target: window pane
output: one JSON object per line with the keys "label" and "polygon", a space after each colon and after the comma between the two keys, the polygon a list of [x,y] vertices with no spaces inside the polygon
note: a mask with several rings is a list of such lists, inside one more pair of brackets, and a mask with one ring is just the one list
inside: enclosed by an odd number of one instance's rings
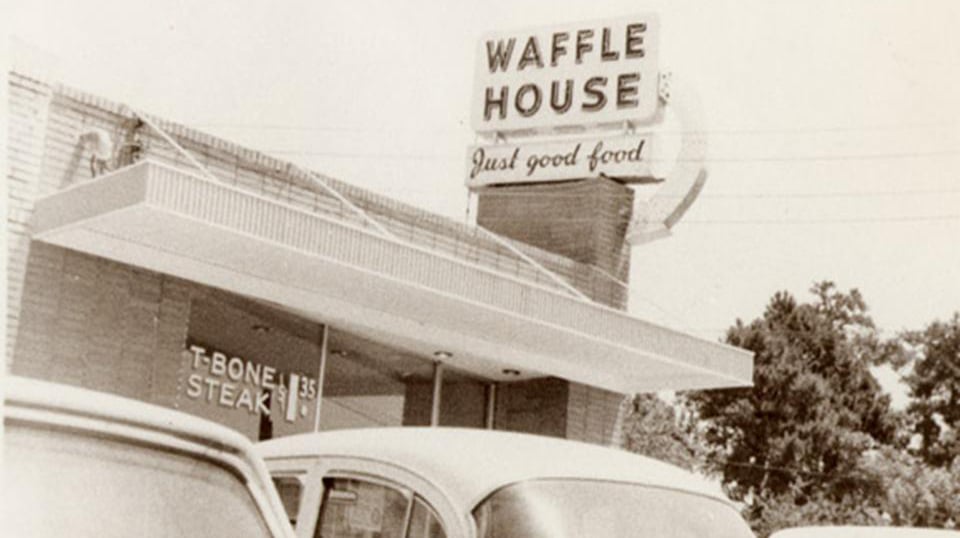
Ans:
{"label": "window pane", "polygon": [[245,484],[229,471],[208,461],[159,449],[59,430],[39,430],[7,422],[4,443],[6,501],[4,530],[7,536],[72,536],[169,538],[191,536],[267,537],[269,532]]}
{"label": "window pane", "polygon": [[319,536],[323,538],[401,538],[407,511],[408,498],[400,492],[381,485],[353,479],[336,478],[324,480],[324,500],[320,513]]}
{"label": "window pane", "polygon": [[407,538],[445,538],[445,533],[441,524],[435,513],[421,499],[416,498],[413,506],[410,525]]}
{"label": "window pane", "polygon": [[302,483],[298,478],[294,477],[274,476],[272,480],[278,492],[285,510],[288,516],[290,523],[295,526],[297,519],[300,499],[302,492]]}

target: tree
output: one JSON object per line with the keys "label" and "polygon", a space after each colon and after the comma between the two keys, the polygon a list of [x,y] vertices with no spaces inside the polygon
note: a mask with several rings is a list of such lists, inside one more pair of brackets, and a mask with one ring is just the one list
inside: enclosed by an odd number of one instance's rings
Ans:
{"label": "tree", "polygon": [[862,458],[861,468],[865,479],[874,481],[880,494],[872,499],[862,499],[860,503],[875,505],[889,524],[899,526],[932,527],[954,526],[960,523],[960,459],[955,460],[951,468],[931,467],[918,458],[892,447],[884,447],[866,454]]}
{"label": "tree", "polygon": [[800,304],[788,292],[775,293],[762,317],[746,325],[739,320],[725,335],[728,343],[754,351],[754,386],[746,389],[705,391],[687,394],[686,400],[703,424],[709,466],[719,473],[730,496],[748,505],[747,516],[761,532],[768,532],[784,522],[782,516],[803,516],[806,521],[815,521],[820,513],[833,524],[875,522],[878,512],[870,512],[857,500],[879,496],[879,481],[861,472],[861,454],[894,441],[899,419],[890,409],[890,401],[870,371],[870,366],[894,360],[899,347],[879,339],[862,296],[855,290],[841,294],[830,281],[813,285],[814,301]]}
{"label": "tree", "polygon": [[918,435],[920,442],[918,454],[928,464],[945,469],[960,458],[960,313],[955,313],[951,320],[946,322],[934,321],[925,330],[906,333],[903,338],[913,349],[912,371],[903,379],[909,387],[912,400],[907,411],[913,423],[913,431]]}
{"label": "tree", "polygon": [[629,408],[621,426],[621,448],[682,467],[689,470],[698,470],[703,460],[703,450],[698,441],[695,431],[695,425],[678,413],[675,407],[654,395],[634,395],[629,404]]}

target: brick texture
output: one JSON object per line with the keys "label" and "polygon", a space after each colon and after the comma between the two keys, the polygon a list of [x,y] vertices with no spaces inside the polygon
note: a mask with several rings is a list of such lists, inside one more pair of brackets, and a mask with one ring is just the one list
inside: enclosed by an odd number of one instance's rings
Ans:
{"label": "brick texture", "polygon": [[20,327],[13,354],[11,373],[104,391],[172,407],[177,395],[179,366],[186,341],[190,301],[193,297],[208,293],[203,288],[163,275],[141,270],[84,254],[36,242],[30,249],[20,311]]}
{"label": "brick texture", "polygon": [[567,427],[567,404],[569,396],[569,382],[555,378],[545,378],[526,381],[499,384],[497,394],[495,428],[501,430],[529,433],[565,438]]}
{"label": "brick texture", "polygon": [[[485,388],[482,383],[469,381],[456,381],[443,383],[443,397],[441,398],[440,425],[446,426],[483,428],[485,423]],[[407,381],[404,401],[403,426],[429,426],[432,407],[432,383],[428,381]]]}
{"label": "brick texture", "polygon": [[624,395],[578,383],[569,383],[569,398],[566,403],[567,421],[567,427],[564,436],[567,438],[604,445],[608,445],[615,441],[617,437],[615,429],[618,425],[618,415]]}
{"label": "brick texture", "polygon": [[626,291],[606,275],[611,275],[622,281],[626,281],[629,273],[630,251],[624,240],[633,205],[633,192],[627,186],[605,178],[578,181],[489,188],[478,193],[477,223],[504,236],[577,261],[595,269],[587,279],[586,286],[573,280],[590,298],[614,307],[624,308],[626,303]]}
{"label": "brick texture", "polygon": [[[30,240],[29,224],[34,200],[91,177],[80,135],[93,126],[118,135],[129,114],[120,105],[13,74],[9,78],[7,270],[7,370],[13,373],[102,390],[177,408],[192,304],[221,292],[168,276]],[[621,243],[632,200],[622,186],[602,179],[592,184],[571,184],[560,189],[575,195],[558,202],[545,198],[526,208],[491,198],[481,199],[481,222],[504,216],[492,230],[534,245],[527,252],[599,301],[621,308],[626,300],[622,289],[597,272],[593,266],[625,279],[629,257],[614,247]],[[500,385],[496,415],[497,428],[606,443],[611,437],[619,396],[559,379],[548,378]],[[281,162],[171,124],[163,124],[222,181],[311,210],[343,212],[338,202],[304,186],[304,180]],[[344,184],[336,185],[379,218],[393,231],[410,240],[448,250],[458,256],[500,266],[521,276],[538,272],[501,248],[451,223]],[[443,410],[443,424],[481,427],[485,410],[482,383],[451,383],[446,392],[453,395]],[[429,386],[408,386],[404,423],[417,424],[429,419]],[[184,158],[154,135],[147,136],[150,157],[174,165],[189,167]],[[520,226],[511,216],[521,212],[538,225]],[[588,225],[576,219],[599,216],[602,222]],[[544,226],[548,218],[560,217],[561,226]]]}
{"label": "brick texture", "polygon": [[21,321],[19,314],[26,268],[26,261],[30,248],[28,224],[37,190],[39,176],[43,161],[45,128],[52,92],[49,86],[24,76],[11,75],[8,88],[7,189],[8,193],[6,238],[7,244],[7,323],[5,368],[9,371],[14,355],[14,346]]}

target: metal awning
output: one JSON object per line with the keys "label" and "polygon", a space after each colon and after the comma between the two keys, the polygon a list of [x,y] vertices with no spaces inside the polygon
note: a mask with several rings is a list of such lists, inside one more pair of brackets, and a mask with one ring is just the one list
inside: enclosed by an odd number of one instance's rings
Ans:
{"label": "metal awning", "polygon": [[506,381],[550,375],[623,393],[748,386],[752,379],[752,355],[746,351],[661,327],[604,306],[570,297],[557,291],[438,252],[390,238],[325,215],[316,214],[175,168],[148,160],[47,196],[35,205],[33,239],[171,275],[274,304],[307,317],[430,358],[440,349],[453,355],[443,362],[490,380]]}

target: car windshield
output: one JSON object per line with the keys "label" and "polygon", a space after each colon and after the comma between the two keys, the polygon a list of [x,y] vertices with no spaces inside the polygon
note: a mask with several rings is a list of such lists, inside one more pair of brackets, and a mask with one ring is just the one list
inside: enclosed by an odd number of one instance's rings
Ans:
{"label": "car windshield", "polygon": [[674,490],[617,482],[557,479],[522,482],[502,488],[479,504],[473,512],[480,538],[615,538],[638,537],[704,538],[752,538],[753,534],[734,508],[722,502],[703,496]]}
{"label": "car windshield", "polygon": [[233,538],[263,538],[271,536],[246,484],[226,469],[203,459],[117,440],[67,431],[35,428],[7,421],[4,442],[5,487],[4,528],[8,536],[74,536],[168,538],[203,536],[229,536]]}

